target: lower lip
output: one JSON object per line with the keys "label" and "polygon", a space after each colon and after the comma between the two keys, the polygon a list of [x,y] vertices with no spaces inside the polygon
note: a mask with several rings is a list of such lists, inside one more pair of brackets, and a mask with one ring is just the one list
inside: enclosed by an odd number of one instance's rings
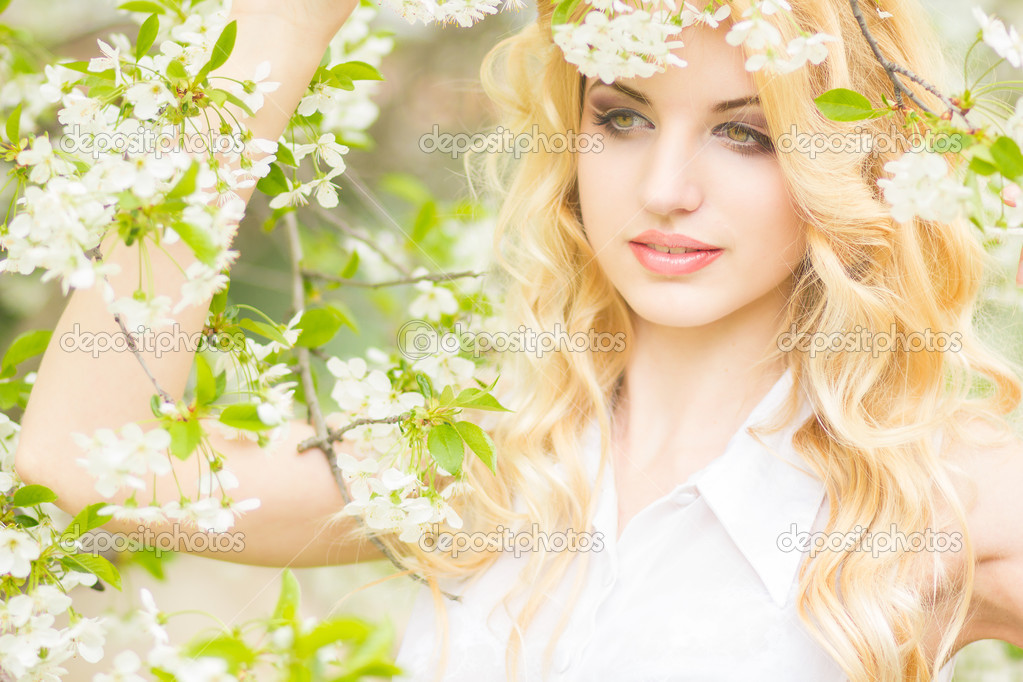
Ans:
{"label": "lower lip", "polygon": [[629,245],[639,261],[643,266],[654,273],[668,275],[680,275],[695,272],[703,268],[715,260],[723,253],[722,249],[692,252],[683,254],[673,254],[660,252],[643,244],[630,242]]}

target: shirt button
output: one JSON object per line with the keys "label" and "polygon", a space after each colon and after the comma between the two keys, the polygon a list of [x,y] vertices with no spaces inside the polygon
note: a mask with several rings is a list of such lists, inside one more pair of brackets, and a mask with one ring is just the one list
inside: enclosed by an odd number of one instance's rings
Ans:
{"label": "shirt button", "polygon": [[690,503],[698,497],[698,493],[690,487],[676,489],[672,495],[672,500],[678,505],[683,506]]}

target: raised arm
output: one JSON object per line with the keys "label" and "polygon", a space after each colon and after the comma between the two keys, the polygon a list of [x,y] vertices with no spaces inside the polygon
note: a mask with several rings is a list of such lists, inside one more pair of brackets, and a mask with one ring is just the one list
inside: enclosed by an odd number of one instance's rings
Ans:
{"label": "raised arm", "polygon": [[[119,429],[127,423],[152,419],[149,402],[155,388],[132,353],[107,351],[94,358],[91,353],[63,351],[58,340],[75,329],[98,334],[119,334],[119,329],[96,288],[73,292],[44,356],[23,418],[15,469],[25,482],[45,484],[58,494],[57,506],[72,514],[86,505],[101,500],[90,475],[74,461],[84,455],[70,435],[75,432],[90,434],[100,428]],[[261,507],[241,515],[232,531],[244,534],[244,550],[232,553],[207,553],[213,558],[263,565],[313,566],[382,558],[371,544],[348,541],[355,519],[327,527],[322,521],[345,505],[324,455],[316,449],[297,454],[296,445],[313,434],[311,426],[295,419],[288,438],[272,447],[269,457],[254,444],[211,436],[213,447],[225,455],[241,486],[230,493],[234,499],[261,498]],[[306,88],[330,40],[357,5],[359,0],[294,0],[290,3],[271,0],[235,0],[230,18],[237,20],[237,39],[229,61],[212,75],[250,80],[259,62],[271,61],[270,80],[281,82],[279,89],[267,95],[264,106],[246,124],[256,137],[275,140],[280,136]],[[155,294],[178,300],[185,270],[196,259],[182,241],[164,246],[169,255],[149,249]],[[159,385],[176,400],[182,398],[195,354],[185,347],[168,352],[140,354]],[[130,296],[139,281],[139,248],[108,239],[101,247],[104,260],[122,266],[120,274],[108,278],[118,297]],[[173,314],[178,327],[168,330],[192,339],[203,328],[210,300]],[[195,461],[183,462],[171,456],[175,476],[185,491],[198,489]],[[155,498],[160,504],[179,498],[173,476],[159,477]],[[113,531],[136,531],[140,524],[112,521],[103,528]],[[154,523],[148,525],[155,532],[173,530],[173,525]],[[123,491],[107,501],[121,504],[128,495]],[[242,197],[248,200],[251,188]]]}

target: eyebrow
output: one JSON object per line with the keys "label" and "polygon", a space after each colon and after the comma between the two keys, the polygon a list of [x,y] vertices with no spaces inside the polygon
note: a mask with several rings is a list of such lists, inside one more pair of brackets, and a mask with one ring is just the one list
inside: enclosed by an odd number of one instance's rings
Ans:
{"label": "eyebrow", "polygon": [[[753,106],[759,106],[761,102],[758,95],[747,96],[719,102],[712,107],[713,113],[723,113],[735,109]],[[650,100],[640,92],[622,84],[616,81],[607,84],[597,78],[591,85],[589,91],[599,86],[603,86],[612,88],[633,99],[647,105],[651,104]]]}

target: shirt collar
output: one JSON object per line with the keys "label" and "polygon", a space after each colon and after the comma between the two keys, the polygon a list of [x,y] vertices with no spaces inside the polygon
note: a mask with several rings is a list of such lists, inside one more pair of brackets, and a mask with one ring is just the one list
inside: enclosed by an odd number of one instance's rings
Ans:
{"label": "shirt collar", "polygon": [[[780,607],[785,605],[804,554],[793,547],[797,538],[789,536],[794,527],[795,533],[810,532],[824,498],[824,486],[790,445],[792,434],[813,412],[802,390],[796,418],[779,431],[756,438],[746,430],[755,425],[766,424],[786,399],[793,382],[792,369],[787,370],[755,407],[742,425],[729,441],[724,452],[690,478],[689,483],[693,484],[737,547],[759,576],[774,602]],[[617,511],[602,503],[603,512],[597,513],[609,522],[607,527],[616,527]],[[589,428],[589,441],[595,445],[599,430],[595,418]],[[591,467],[599,463],[599,447],[592,447],[596,461],[591,461]],[[609,499],[617,499],[612,490]]]}
{"label": "shirt collar", "polygon": [[788,368],[730,440],[723,455],[711,463],[696,480],[696,487],[729,535],[760,577],[775,603],[784,606],[804,555],[794,548],[796,538],[789,537],[793,530],[797,533],[810,532],[825,495],[823,483],[810,470],[791,444],[792,433],[813,413],[808,401],[801,390],[799,409],[794,420],[778,432],[756,438],[746,429],[757,424],[765,423],[783,403],[793,383],[792,370]]}

